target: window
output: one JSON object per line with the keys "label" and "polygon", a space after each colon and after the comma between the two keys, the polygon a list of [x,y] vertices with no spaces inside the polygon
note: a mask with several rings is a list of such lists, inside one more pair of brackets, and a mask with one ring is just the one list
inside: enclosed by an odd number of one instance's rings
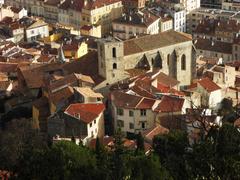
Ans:
{"label": "window", "polygon": [[116,58],[116,48],[114,48],[116,47],[112,48],[112,57]]}
{"label": "window", "polygon": [[145,129],[145,122],[141,122],[141,125],[142,129]]}
{"label": "window", "polygon": [[141,109],[140,112],[141,117],[142,116],[146,116],[146,110],[145,109]]}
{"label": "window", "polygon": [[117,64],[115,63],[113,63],[113,69],[117,69]]}
{"label": "window", "polygon": [[32,29],[31,34],[34,34],[34,30],[33,31]]}
{"label": "window", "polygon": [[91,133],[92,138],[94,135],[93,130]]}
{"label": "window", "polygon": [[129,111],[129,116],[132,117],[134,116],[134,112],[130,110]]}
{"label": "window", "polygon": [[129,123],[129,129],[134,129],[134,124],[133,123]]}
{"label": "window", "polygon": [[92,127],[92,123],[90,123],[90,127]]}
{"label": "window", "polygon": [[117,120],[117,126],[120,127],[124,127],[124,121],[121,120]]}
{"label": "window", "polygon": [[181,58],[181,70],[186,70],[186,57],[184,53]]}
{"label": "window", "polygon": [[123,116],[124,114],[124,113],[123,109],[117,108],[117,115]]}
{"label": "window", "polygon": [[96,124],[96,120],[94,120],[94,124]]}

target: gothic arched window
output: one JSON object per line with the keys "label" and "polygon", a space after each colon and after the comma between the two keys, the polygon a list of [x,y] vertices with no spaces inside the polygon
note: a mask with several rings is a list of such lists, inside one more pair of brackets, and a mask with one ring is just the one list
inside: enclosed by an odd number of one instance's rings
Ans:
{"label": "gothic arched window", "polygon": [[186,57],[184,53],[181,58],[181,70],[186,70]]}

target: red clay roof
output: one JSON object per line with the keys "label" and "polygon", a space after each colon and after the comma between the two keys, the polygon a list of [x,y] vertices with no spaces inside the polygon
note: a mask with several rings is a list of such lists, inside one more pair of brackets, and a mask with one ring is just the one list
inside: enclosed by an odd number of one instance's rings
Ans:
{"label": "red clay roof", "polygon": [[112,97],[111,95],[112,100],[116,106],[120,108],[135,109],[151,109],[156,100],[148,98],[147,98],[139,96],[128,94],[124,92],[119,91],[116,91],[112,92]]}
{"label": "red clay roof", "polygon": [[154,111],[159,112],[177,112],[181,111],[184,103],[184,99],[182,98],[175,97],[171,96],[163,96],[160,103],[159,103],[157,107]]}
{"label": "red clay roof", "polygon": [[157,79],[158,83],[164,85],[168,87],[173,87],[180,83],[180,82],[173,78],[161,72],[161,74],[160,72],[158,76],[157,74]]}
{"label": "red clay roof", "polygon": [[151,140],[153,140],[154,136],[161,134],[166,134],[170,131],[168,129],[160,125],[158,125],[154,126],[154,127],[143,132],[143,136],[148,139]]}
{"label": "red clay roof", "polygon": [[153,99],[143,98],[139,104],[138,104],[136,108],[139,109],[151,109],[155,102],[155,100]]}
{"label": "red clay roof", "polygon": [[96,119],[104,110],[105,108],[104,104],[87,104],[77,103],[75,104],[71,104],[65,111],[65,113],[69,115],[75,117],[77,113],[78,114],[80,115],[80,120],[84,122],[85,123],[89,123]]}
{"label": "red clay roof", "polygon": [[217,41],[213,41],[209,39],[198,38],[195,42],[195,45],[196,49],[208,51],[218,52],[226,54],[232,54],[232,43],[226,42]]}
{"label": "red clay roof", "polygon": [[198,84],[199,84],[205,89],[209,92],[211,92],[221,89],[219,86],[208,78],[204,78],[200,80],[199,79]]}

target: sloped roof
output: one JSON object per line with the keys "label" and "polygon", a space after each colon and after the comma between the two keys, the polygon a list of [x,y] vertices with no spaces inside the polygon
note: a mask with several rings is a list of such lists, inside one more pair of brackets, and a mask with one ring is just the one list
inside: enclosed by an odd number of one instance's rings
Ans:
{"label": "sloped roof", "polygon": [[104,110],[105,108],[104,104],[89,104],[75,103],[77,104],[72,104],[68,106],[68,107],[65,111],[65,113],[69,115],[77,118],[76,115],[76,114],[80,115],[80,119],[79,120],[83,121],[85,123],[89,123],[96,119]]}
{"label": "sloped roof", "polygon": [[160,103],[158,105],[154,110],[156,112],[178,112],[182,111],[182,108],[184,103],[184,99],[182,98],[170,96],[163,96]]}
{"label": "sloped roof", "polygon": [[169,87],[173,87],[180,83],[179,81],[161,72],[160,72],[158,76],[157,74],[157,82],[162,85]]}
{"label": "sloped roof", "polygon": [[195,45],[196,49],[210,51],[222,53],[228,54],[232,54],[232,43],[218,41],[214,41],[214,43],[212,40],[208,39],[199,38],[195,41]]}
{"label": "sloped roof", "polygon": [[47,23],[42,20],[37,20],[37,21],[30,25],[27,29],[31,29],[39,27],[49,25]]}
{"label": "sloped roof", "polygon": [[160,125],[157,125],[143,132],[143,136],[147,139],[149,140],[153,140],[154,136],[161,134],[162,136],[162,134],[166,134],[170,131],[168,129]]}
{"label": "sloped roof", "polygon": [[87,87],[74,87],[75,90],[82,95],[86,97],[100,98],[104,98],[103,97],[101,93],[97,93],[92,90],[91,88]]}
{"label": "sloped roof", "polygon": [[199,84],[205,89],[209,92],[211,92],[221,89],[219,86],[208,78],[206,78],[208,77],[204,78],[198,81],[198,85]]}
{"label": "sloped roof", "polygon": [[192,41],[192,39],[189,34],[173,31],[172,30],[170,31],[164,32],[157,34],[152,35],[148,35],[138,38],[136,38],[124,41],[124,54],[125,56],[151,50],[171,45],[185,42]]}
{"label": "sloped roof", "polygon": [[151,109],[155,101],[154,99],[146,98],[145,97],[128,94],[124,92],[118,91],[113,91],[111,95],[112,100],[116,107],[120,108],[133,109]]}

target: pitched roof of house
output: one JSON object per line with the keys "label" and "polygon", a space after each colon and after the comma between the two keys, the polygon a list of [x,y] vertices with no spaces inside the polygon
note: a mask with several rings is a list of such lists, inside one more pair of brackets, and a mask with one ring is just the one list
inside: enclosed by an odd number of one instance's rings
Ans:
{"label": "pitched roof of house", "polygon": [[195,44],[196,49],[210,51],[222,53],[227,54],[232,54],[232,43],[217,41],[213,41],[209,39],[198,38],[195,42],[194,44]]}
{"label": "pitched roof of house", "polygon": [[59,89],[69,86],[73,86],[73,85],[77,86],[78,82],[79,81],[88,82],[92,84],[94,84],[94,83],[91,77],[80,74],[74,73],[72,74],[67,75],[63,77],[62,77],[59,79],[53,82],[49,85],[49,89],[53,92],[53,91],[57,91]]}
{"label": "pitched roof of house", "polygon": [[89,76],[93,79],[96,84],[98,84],[104,80],[104,78],[99,75],[98,70],[98,58],[97,51],[91,51],[87,54],[83,56],[78,60],[63,64],[63,69],[66,74],[76,73],[83,74]]}
{"label": "pitched roof of house", "polygon": [[211,92],[221,89],[219,86],[208,78],[204,78],[200,80],[199,79],[198,84],[199,84],[205,89],[209,92]]}
{"label": "pitched roof of house", "polygon": [[4,72],[8,73],[15,72],[17,71],[18,65],[17,63],[4,63],[0,62],[0,72]]}
{"label": "pitched roof of house", "polygon": [[37,21],[30,25],[27,29],[31,29],[39,27],[49,25],[47,23],[42,20],[37,20]]}
{"label": "pitched roof of house", "polygon": [[182,108],[184,103],[184,99],[182,98],[170,96],[163,96],[160,102],[156,108],[153,110],[156,112],[177,112],[182,111]]}
{"label": "pitched roof of house", "polygon": [[74,87],[74,91],[75,90],[79,93],[85,97],[101,98],[103,98],[103,95],[101,93],[97,93],[92,90],[91,88],[87,87]]}
{"label": "pitched roof of house", "polygon": [[145,10],[144,9],[141,13],[137,12],[134,13],[130,15],[125,15],[121,17],[114,20],[113,23],[122,24],[124,24],[134,26],[140,26],[147,27],[151,25],[152,23],[156,22],[159,18],[149,11]]}
{"label": "pitched roof of house", "polygon": [[142,52],[147,51],[153,50],[154,49],[172,45],[175,44],[191,41],[192,41],[192,37],[191,39],[190,35],[183,33],[174,31],[170,30],[172,31],[163,32],[158,34],[151,35],[147,35],[139,38],[136,38],[124,41],[124,54],[125,56]]}
{"label": "pitched roof of house", "polygon": [[70,97],[74,95],[74,91],[73,91],[72,87],[67,87],[65,88],[64,88],[54,93],[49,94],[49,98],[52,103],[56,105],[59,103],[63,102],[70,98]]}
{"label": "pitched roof of house", "polygon": [[[103,114],[103,112],[105,108],[104,104],[97,104],[99,103],[93,104],[87,104],[75,103],[77,104],[72,104],[68,106],[68,107],[65,111],[65,113],[73,117],[78,118],[80,114],[80,120],[84,122],[85,123],[89,123],[96,119],[102,112]],[[77,117],[76,115],[77,113]]]}
{"label": "pitched roof of house", "polygon": [[111,94],[111,99],[115,105],[116,106],[120,108],[135,109],[151,109],[156,100],[152,99],[139,96],[128,94],[124,92],[118,91],[113,91]]}
{"label": "pitched roof of house", "polygon": [[153,140],[154,136],[161,134],[162,136],[162,134],[166,134],[170,131],[168,129],[160,125],[155,125],[155,126],[149,129],[144,131],[143,134],[144,138],[148,139],[149,140]]}
{"label": "pitched roof of house", "polygon": [[160,72],[157,76],[157,82],[162,85],[169,87],[173,87],[180,83],[179,81],[169,76],[164,73]]}

